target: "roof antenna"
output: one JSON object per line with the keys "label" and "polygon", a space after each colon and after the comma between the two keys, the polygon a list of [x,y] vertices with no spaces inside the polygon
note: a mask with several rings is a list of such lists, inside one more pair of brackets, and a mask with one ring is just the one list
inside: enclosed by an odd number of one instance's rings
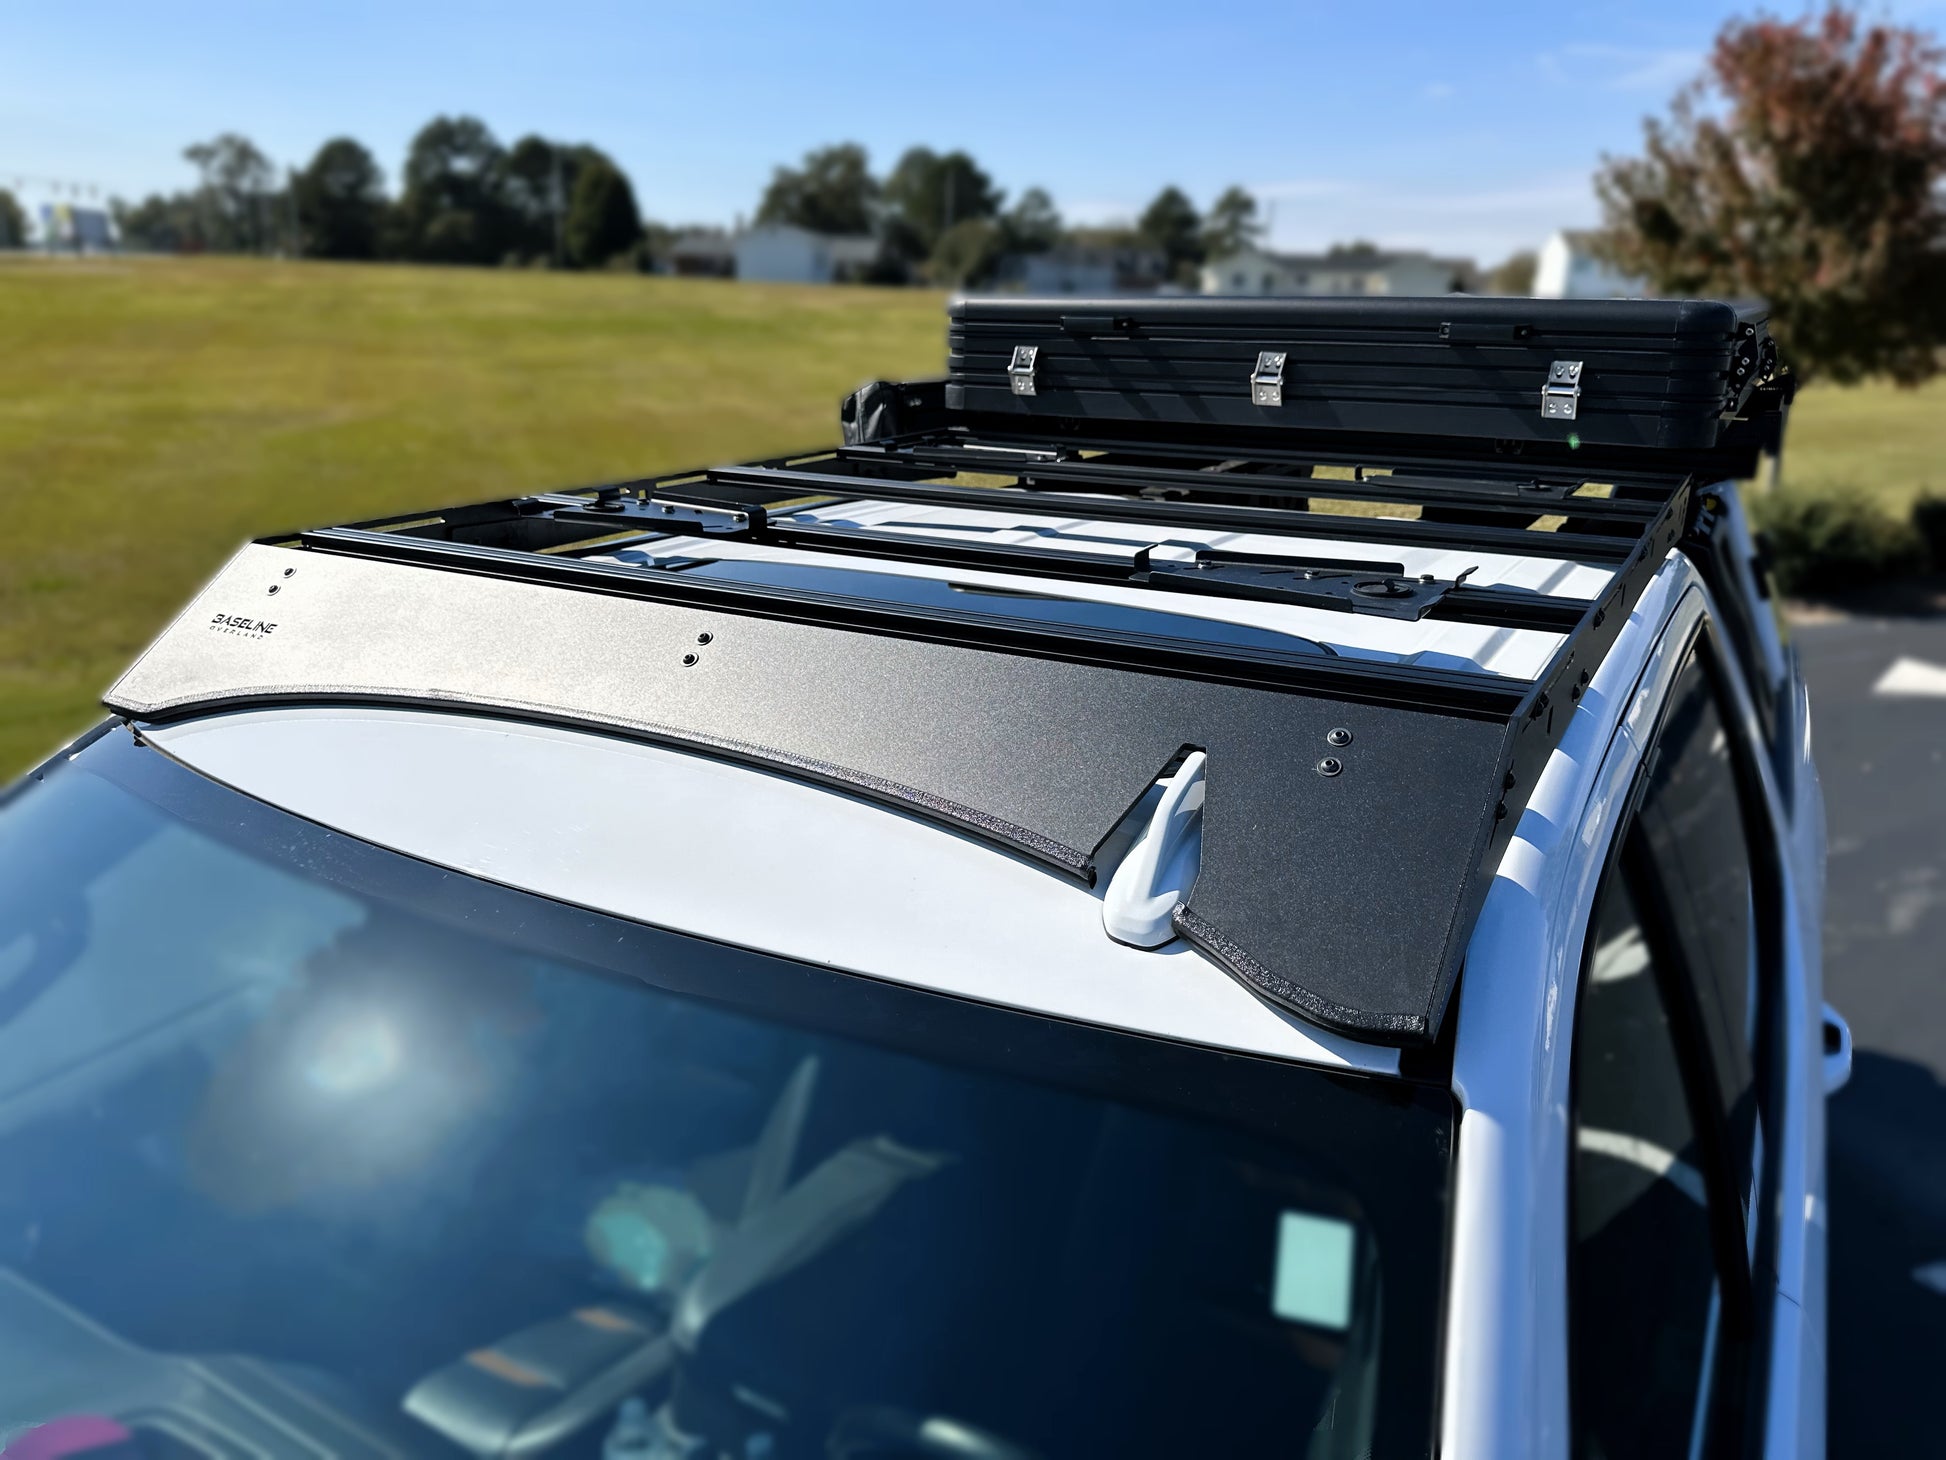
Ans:
{"label": "roof antenna", "polygon": [[1176,773],[1157,782],[1160,794],[1142,830],[1114,872],[1104,893],[1102,915],[1105,932],[1115,941],[1141,948],[1158,948],[1176,936],[1171,920],[1174,908],[1187,899],[1200,868],[1202,814],[1207,754],[1200,750],[1189,753]]}

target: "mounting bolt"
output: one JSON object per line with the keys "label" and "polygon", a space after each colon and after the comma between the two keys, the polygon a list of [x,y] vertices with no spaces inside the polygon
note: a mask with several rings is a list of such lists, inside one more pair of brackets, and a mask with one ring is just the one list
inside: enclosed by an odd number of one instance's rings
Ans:
{"label": "mounting bolt", "polygon": [[283,569],[283,576],[287,578],[293,575],[296,571],[294,567],[287,567]]}
{"label": "mounting bolt", "polygon": [[1339,776],[1343,769],[1343,762],[1337,758],[1328,756],[1318,762],[1316,768],[1318,774],[1327,778]]}
{"label": "mounting bolt", "polygon": [[693,652],[689,652],[683,656],[681,661],[684,667],[692,667],[699,662],[699,656]]}
{"label": "mounting bolt", "polygon": [[697,644],[705,646],[711,643],[713,638],[713,634],[706,631],[698,634],[696,640]]}
{"label": "mounting bolt", "polygon": [[268,587],[267,593],[271,595],[276,595],[279,591],[279,585],[273,584]]}
{"label": "mounting bolt", "polygon": [[1325,737],[1327,744],[1340,748],[1351,744],[1353,737],[1348,728],[1338,727],[1328,731]]}

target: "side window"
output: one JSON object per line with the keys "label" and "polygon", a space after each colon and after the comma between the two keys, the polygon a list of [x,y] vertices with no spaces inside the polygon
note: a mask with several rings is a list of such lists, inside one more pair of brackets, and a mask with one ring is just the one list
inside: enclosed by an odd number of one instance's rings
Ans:
{"label": "side window", "polygon": [[1570,1358],[1576,1455],[1586,1460],[1689,1455],[1703,1423],[1718,1303],[1706,1186],[1670,1017],[1661,992],[1667,970],[1657,966],[1624,871],[1614,868],[1598,900],[1583,977],[1573,1054],[1575,1108],[1571,1178]]}
{"label": "side window", "polygon": [[1759,954],[1751,860],[1730,743],[1704,655],[1693,649],[1673,689],[1637,815],[1645,870],[1683,976],[1673,990],[1678,998],[1694,1000],[1693,1020],[1708,1068],[1708,1097],[1715,1102],[1746,1230],[1761,1162],[1762,1137],[1755,1094],[1760,1004]]}
{"label": "side window", "polygon": [[1570,1332],[1576,1448],[1582,1457],[1704,1454],[1716,1370],[1736,1362],[1752,1299],[1749,1264],[1763,1137],[1757,1098],[1763,983],[1756,889],[1731,732],[1714,687],[1710,656],[1699,639],[1673,683],[1630,822],[1624,825],[1591,922],[1577,1007],[1573,1055],[1572,1250]]}

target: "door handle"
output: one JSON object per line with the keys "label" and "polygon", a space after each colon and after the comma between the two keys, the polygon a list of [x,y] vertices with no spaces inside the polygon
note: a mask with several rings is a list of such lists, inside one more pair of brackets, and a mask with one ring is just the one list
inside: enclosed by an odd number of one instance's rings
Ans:
{"label": "door handle", "polygon": [[1827,1097],[1843,1088],[1851,1076],[1853,1060],[1853,1039],[1848,1023],[1829,1002],[1823,1004],[1822,1017],[1823,1082]]}

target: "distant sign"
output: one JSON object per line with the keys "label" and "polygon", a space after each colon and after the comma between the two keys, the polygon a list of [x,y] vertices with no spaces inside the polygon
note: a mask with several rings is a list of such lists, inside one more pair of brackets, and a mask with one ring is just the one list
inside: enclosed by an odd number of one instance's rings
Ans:
{"label": "distant sign", "polygon": [[83,207],[67,203],[45,203],[40,208],[43,241],[48,247],[80,251],[105,250],[113,247],[113,237],[109,216],[104,209]]}

